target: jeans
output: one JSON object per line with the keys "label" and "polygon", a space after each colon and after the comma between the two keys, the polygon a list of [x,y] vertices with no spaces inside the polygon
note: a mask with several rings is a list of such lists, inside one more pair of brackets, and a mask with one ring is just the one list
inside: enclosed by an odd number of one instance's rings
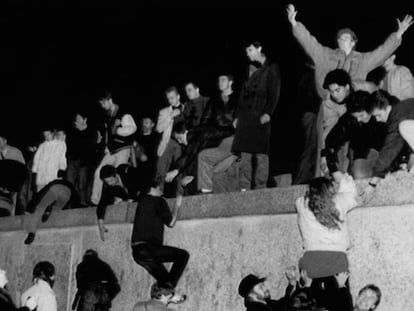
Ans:
{"label": "jeans", "polygon": [[[160,283],[170,282],[175,288],[186,266],[189,259],[189,255],[187,251],[175,247],[145,243],[132,246],[133,257],[136,263],[137,263],[143,267]],[[169,262],[173,263],[170,271],[167,270],[163,263]]]}
{"label": "jeans", "polygon": [[223,139],[219,146],[215,148],[209,148],[202,151],[198,154],[198,175],[197,173],[198,181],[198,189],[213,190],[213,181],[214,169],[216,165],[225,159],[232,156],[231,149],[233,142],[234,136]]}
{"label": "jeans", "polygon": [[43,196],[35,207],[34,213],[30,215],[25,215],[23,223],[24,223],[24,229],[29,233],[35,233],[41,221],[42,216],[49,207],[51,213],[52,209],[56,210],[62,210],[67,204],[71,197],[71,190],[67,187],[63,185],[58,184],[52,186]]}
{"label": "jeans", "polygon": [[81,203],[85,204],[89,201],[91,191],[92,183],[92,168],[89,166],[81,166],[79,160],[68,160],[67,170],[66,175],[66,179],[72,184],[79,195]]}

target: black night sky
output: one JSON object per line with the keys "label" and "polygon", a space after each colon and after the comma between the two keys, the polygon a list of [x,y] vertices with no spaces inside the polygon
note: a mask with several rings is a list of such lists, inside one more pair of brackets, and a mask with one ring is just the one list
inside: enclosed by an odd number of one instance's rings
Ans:
{"label": "black night sky", "polygon": [[[274,1],[272,5],[211,4],[176,5],[171,1],[166,5],[148,7],[121,1],[67,2],[56,0],[37,5],[15,0],[12,8],[4,8],[0,11],[1,127],[7,129],[12,144],[21,146],[38,138],[42,126],[46,124],[65,127],[72,113],[79,109],[85,109],[94,115],[99,107],[95,96],[104,89],[111,89],[118,102],[131,110],[137,118],[146,113],[153,113],[166,103],[162,92],[167,86],[176,85],[183,92],[183,83],[188,80],[198,81],[203,95],[214,95],[217,75],[224,71],[233,73],[239,82],[244,71],[245,59],[243,47],[244,42],[252,38],[259,39],[269,48],[270,56],[278,62],[281,68],[282,80],[281,100],[273,118],[273,172],[292,170],[301,146],[300,125],[301,104],[295,102],[296,85],[306,59],[301,49],[292,36],[285,12],[286,2]],[[331,1],[324,4],[318,1],[293,1],[299,12],[297,17],[324,45],[335,46],[335,31],[346,26],[352,28],[359,37],[357,49],[361,51],[369,51],[384,41],[388,34],[397,29],[396,17],[401,18],[407,13],[414,14],[413,5],[406,1],[388,1],[386,5],[373,1],[370,6],[363,1]],[[397,52],[397,62],[414,70],[414,25],[404,36],[402,45]]]}

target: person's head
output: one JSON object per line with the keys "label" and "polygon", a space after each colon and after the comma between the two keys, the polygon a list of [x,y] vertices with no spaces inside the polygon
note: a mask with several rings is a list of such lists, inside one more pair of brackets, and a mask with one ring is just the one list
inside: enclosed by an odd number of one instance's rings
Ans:
{"label": "person's head", "polygon": [[387,122],[390,113],[392,109],[392,106],[399,102],[399,99],[391,95],[387,92],[383,90],[378,90],[370,95],[368,107],[368,111],[375,117],[378,122]]}
{"label": "person's head", "polygon": [[347,109],[347,113],[350,113],[353,117],[357,119],[357,121],[363,123],[367,123],[369,122],[371,118],[371,114],[367,111],[370,98],[370,94],[368,92],[364,91],[355,91],[348,96],[346,102]]}
{"label": "person's head", "polygon": [[154,121],[153,120],[150,116],[146,116],[142,118],[142,123],[141,125],[142,133],[147,134],[151,133],[152,132],[155,125]]}
{"label": "person's head", "polygon": [[0,288],[4,288],[8,282],[7,275],[6,276],[6,271],[0,268]]}
{"label": "person's head", "polygon": [[117,184],[118,182],[118,177],[117,172],[115,167],[111,165],[105,165],[101,168],[100,173],[100,178],[105,184],[109,186],[113,186]]}
{"label": "person's head", "polygon": [[259,278],[257,275],[250,274],[243,278],[239,285],[238,289],[239,295],[243,297],[246,300],[251,301],[264,300],[270,298],[270,293],[265,283],[266,278]]}
{"label": "person's head", "polygon": [[185,84],[185,91],[187,96],[189,100],[193,100],[198,98],[199,96],[200,98],[200,91],[199,87],[196,83],[192,82],[189,82]]}
{"label": "person's head", "polygon": [[315,298],[309,288],[299,288],[293,292],[291,297],[289,298],[288,305],[288,310],[291,311],[312,311],[317,310],[316,307],[316,302]]}
{"label": "person's head", "polygon": [[232,86],[234,82],[234,77],[231,75],[227,74],[223,74],[218,76],[218,87],[221,92],[226,92],[224,91],[232,90]]}
{"label": "person's head", "polygon": [[247,43],[246,41],[245,48],[246,54],[250,61],[253,62],[258,62],[263,59],[264,55],[263,47],[261,42],[257,41],[248,41]]}
{"label": "person's head", "polygon": [[396,66],[395,61],[396,55],[394,54],[392,55],[384,62],[383,66],[384,68],[387,72],[391,70]]}
{"label": "person's head", "polygon": [[336,36],[337,42],[339,49],[343,50],[347,55],[354,49],[358,40],[356,34],[349,28],[343,28],[338,31]]}
{"label": "person's head", "polygon": [[187,143],[187,135],[188,131],[184,122],[180,121],[182,122],[177,122],[173,127],[173,136],[177,141],[178,143],[186,145]]}
{"label": "person's head", "polygon": [[176,107],[180,105],[180,95],[177,88],[174,86],[167,88],[165,92],[166,97],[169,104],[170,105],[174,107]]}
{"label": "person's head", "polygon": [[168,283],[159,284],[158,282],[157,282],[152,285],[150,294],[151,298],[152,299],[160,301],[166,305],[168,304],[170,300],[174,295],[174,289],[172,285]]}
{"label": "person's head", "polygon": [[372,70],[367,74],[366,81],[374,83],[378,88],[382,88],[383,86],[385,77],[387,73],[385,68],[383,67],[385,66],[380,66]]}
{"label": "person's head", "polygon": [[335,185],[333,181],[324,177],[314,178],[315,179],[310,180],[309,185],[309,189],[306,195],[308,202],[308,206],[310,210],[314,215],[318,222],[324,226],[330,229],[338,229],[340,228],[339,224],[342,222],[339,216],[339,211],[335,208],[335,204],[333,198],[336,193]]}
{"label": "person's head", "polygon": [[36,264],[33,270],[33,281],[35,282],[38,280],[42,280],[48,283],[52,287],[54,283],[55,277],[55,268],[53,264],[47,261],[41,261]]}
{"label": "person's head", "polygon": [[56,133],[55,137],[57,140],[64,141],[66,140],[66,134],[64,130],[57,130]]}
{"label": "person's head", "polygon": [[345,70],[341,69],[336,69],[329,72],[326,76],[324,82],[323,87],[329,91],[330,96],[333,101],[339,104],[344,104],[344,100],[349,94],[352,90],[351,79],[349,75]]}
{"label": "person's head", "polygon": [[95,250],[91,249],[87,249],[89,250],[86,250],[83,256],[83,260],[94,260],[98,258],[98,254]]}
{"label": "person's head", "polygon": [[50,141],[54,139],[55,134],[53,129],[44,129],[42,133],[43,135],[44,140],[46,141]]}
{"label": "person's head", "polygon": [[74,115],[73,124],[74,128],[81,131],[87,128],[87,116],[83,113],[79,112]]}
{"label": "person's head", "polygon": [[360,290],[358,295],[356,301],[355,305],[358,311],[371,311],[375,310],[378,306],[381,300],[381,291],[376,285],[370,284],[364,287]]}
{"label": "person's head", "polygon": [[111,93],[107,91],[100,97],[99,98],[99,103],[102,109],[106,111],[110,111],[112,110],[114,106],[113,97]]}

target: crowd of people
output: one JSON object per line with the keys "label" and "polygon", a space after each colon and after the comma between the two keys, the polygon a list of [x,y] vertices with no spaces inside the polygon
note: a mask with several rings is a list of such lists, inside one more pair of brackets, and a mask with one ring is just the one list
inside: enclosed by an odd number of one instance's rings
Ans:
{"label": "crowd of people", "polygon": [[[201,94],[199,86],[194,80],[183,85],[188,101],[182,101],[179,89],[173,85],[165,90],[166,107],[161,109],[156,117],[146,116],[138,120],[118,103],[113,93],[106,92],[97,99],[103,113],[97,124],[90,124],[88,115],[81,111],[74,113],[72,129],[44,128],[44,141],[30,150],[29,157],[7,143],[8,133],[0,133],[0,216],[24,215],[24,227],[28,234],[24,244],[31,244],[35,239],[37,227],[48,219],[52,212],[60,209],[96,206],[100,238],[105,241],[105,216],[107,207],[120,202],[138,202],[131,241],[132,258],[156,279],[151,291],[152,301],[136,305],[134,310],[167,310],[168,303],[181,303],[186,296],[175,294],[175,288],[189,260],[188,251],[163,244],[164,225],[174,227],[183,196],[265,188],[269,183],[269,151],[273,113],[279,101],[281,76],[277,63],[271,61],[262,43],[254,41],[246,44],[245,51],[249,61],[244,81],[236,81],[230,72],[217,76],[217,96],[208,97]],[[284,298],[272,302],[263,279],[251,274],[240,282],[239,292],[248,310],[357,310],[375,310],[382,295],[376,286],[370,285],[362,289],[353,307],[349,291],[347,250],[349,246],[346,215],[357,203],[354,179],[369,178],[369,186],[373,188],[389,173],[399,169],[414,170],[414,78],[407,67],[395,64],[395,52],[402,42],[402,37],[413,22],[410,14],[398,22],[398,28],[374,51],[362,53],[356,51],[357,36],[350,28],[337,31],[337,48],[333,49],[322,45],[296,18],[298,12],[293,5],[288,5],[286,14],[294,36],[310,58],[309,69],[298,87],[298,95],[308,109],[302,117],[306,140],[294,184],[309,183],[308,195],[297,200],[298,223],[302,234],[304,254],[299,263],[299,271],[286,273],[290,284]],[[89,305],[96,297],[85,302],[84,292],[103,292],[100,284],[88,289],[78,279],[79,296],[73,305],[79,310],[92,310]],[[34,301],[24,294],[23,305],[32,310]],[[91,250],[85,254],[85,259],[97,260],[97,253]],[[165,198],[176,197],[175,205],[170,208]],[[49,285],[53,285],[50,273],[43,271]],[[109,301],[119,292],[120,288],[112,289]],[[163,262],[174,262],[169,272]],[[52,269],[46,263],[41,269]]]}

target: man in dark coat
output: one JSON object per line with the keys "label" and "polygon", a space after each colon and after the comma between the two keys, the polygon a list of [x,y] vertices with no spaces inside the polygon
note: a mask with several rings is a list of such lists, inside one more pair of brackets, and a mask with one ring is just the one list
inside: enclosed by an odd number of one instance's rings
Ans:
{"label": "man in dark coat", "polygon": [[90,249],[85,252],[82,262],[77,267],[76,274],[77,288],[78,290],[72,306],[72,310],[83,311],[105,311],[109,310],[111,306],[111,302],[120,291],[120,286],[117,278],[114,272],[110,266],[99,258],[97,252],[91,249]]}
{"label": "man in dark coat", "polygon": [[[247,79],[244,83],[242,88],[236,113],[236,118],[235,122],[236,128],[232,151],[241,155],[240,172],[240,185],[242,189],[261,188],[266,187],[269,171],[269,161],[268,157],[271,128],[271,117],[279,99],[280,87],[280,76],[278,64],[271,64],[262,50],[262,44],[258,42],[247,43],[246,50],[247,55],[251,62]],[[252,160],[254,156],[256,163],[256,168],[252,174]],[[253,186],[252,183],[252,177],[253,175]]]}

